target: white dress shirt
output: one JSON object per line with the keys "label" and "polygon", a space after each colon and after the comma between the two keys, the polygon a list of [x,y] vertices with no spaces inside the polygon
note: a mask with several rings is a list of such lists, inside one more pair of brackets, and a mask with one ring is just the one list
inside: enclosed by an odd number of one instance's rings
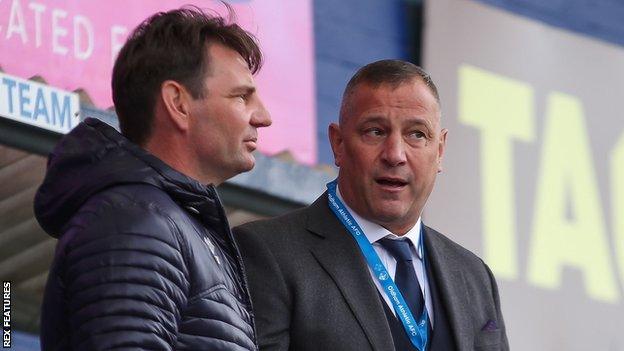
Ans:
{"label": "white dress shirt", "polygon": [[[412,244],[411,248],[414,268],[424,297],[427,310],[432,328],[434,320],[432,301],[428,280],[425,279],[424,268],[422,257],[422,252],[417,252],[418,245],[421,234],[421,218],[419,217],[414,227],[402,236],[397,236],[378,224],[365,219],[360,216],[348,206],[342,197],[337,186],[336,194],[359,225],[367,238],[372,245],[383,264],[393,280],[395,279],[396,265],[396,259],[377,241],[385,237],[392,239],[405,239],[410,240]],[[380,294],[392,312],[396,315],[392,303],[370,267],[368,267],[372,278]],[[417,320],[421,315],[413,315]]]}

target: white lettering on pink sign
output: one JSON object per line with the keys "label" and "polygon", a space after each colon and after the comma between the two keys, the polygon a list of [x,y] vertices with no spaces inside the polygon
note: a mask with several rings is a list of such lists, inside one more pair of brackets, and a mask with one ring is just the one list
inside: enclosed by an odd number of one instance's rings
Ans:
{"label": "white lettering on pink sign", "polygon": [[[0,0],[0,67],[7,73],[25,78],[40,75],[50,84],[66,90],[84,89],[99,108],[106,108],[112,105],[110,82],[113,63],[126,38],[139,23],[154,13],[180,7],[189,3],[185,0],[111,0],[104,2],[69,0]],[[259,149],[269,154],[289,149],[299,161],[310,164],[316,163],[316,126],[312,8],[312,0],[285,1],[281,0],[241,0],[232,2],[240,25],[258,37],[266,61],[257,78],[259,92],[272,116],[274,125],[260,130]],[[198,7],[223,12],[223,7],[218,1],[202,0],[192,2]]]}

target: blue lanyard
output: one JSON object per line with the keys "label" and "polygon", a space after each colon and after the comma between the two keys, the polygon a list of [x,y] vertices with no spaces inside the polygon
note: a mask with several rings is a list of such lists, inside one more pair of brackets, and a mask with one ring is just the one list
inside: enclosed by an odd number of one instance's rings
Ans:
{"label": "blue lanyard", "polygon": [[[394,310],[401,321],[406,332],[412,344],[420,351],[424,351],[429,337],[428,333],[429,329],[429,320],[426,306],[423,307],[423,311],[418,321],[416,321],[401,293],[378,256],[372,245],[363,233],[362,229],[337,196],[336,191],[337,181],[335,180],[327,184],[328,194],[329,206],[333,212],[355,239],[363,254],[369,266],[373,271],[376,277],[389,299],[392,303]],[[423,264],[425,259],[424,252],[424,245],[422,245],[422,238],[423,234],[421,233],[418,250],[422,250]]]}

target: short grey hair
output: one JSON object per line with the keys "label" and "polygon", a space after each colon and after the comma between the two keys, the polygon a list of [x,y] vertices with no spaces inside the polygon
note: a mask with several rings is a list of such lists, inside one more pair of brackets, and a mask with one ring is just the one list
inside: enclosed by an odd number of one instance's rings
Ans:
{"label": "short grey hair", "polygon": [[363,84],[368,84],[375,88],[383,84],[388,84],[393,90],[405,83],[410,82],[415,78],[420,78],[428,87],[440,106],[440,100],[438,90],[430,76],[424,69],[412,63],[400,60],[390,59],[376,61],[366,65],[359,69],[349,81],[343,93],[342,102],[340,112],[340,119],[342,123],[348,106],[348,101],[358,85]]}

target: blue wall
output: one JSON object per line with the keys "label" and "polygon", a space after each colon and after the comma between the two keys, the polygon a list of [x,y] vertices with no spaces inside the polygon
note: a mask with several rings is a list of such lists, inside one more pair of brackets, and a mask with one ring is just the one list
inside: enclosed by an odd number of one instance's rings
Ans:
{"label": "blue wall", "polygon": [[[318,156],[319,163],[333,164],[333,158],[327,137],[327,126],[337,119],[342,92],[348,80],[359,67],[376,60],[386,58],[397,58],[408,59],[408,47],[413,44],[408,33],[415,24],[407,24],[405,9],[407,3],[419,3],[421,0],[314,0],[314,23],[315,27],[317,120]],[[618,45],[624,45],[624,0],[473,0],[490,5],[558,27]]]}
{"label": "blue wall", "polygon": [[318,163],[333,164],[333,158],[327,135],[327,128],[330,123],[337,121],[341,96],[346,83],[359,67],[379,59],[392,58],[406,59],[408,50],[405,15],[405,0],[314,0],[314,23],[315,29],[317,120]]}
{"label": "blue wall", "polygon": [[477,0],[480,2],[498,7],[511,12],[521,15],[558,27],[618,45],[624,46],[624,1],[620,0]]}

